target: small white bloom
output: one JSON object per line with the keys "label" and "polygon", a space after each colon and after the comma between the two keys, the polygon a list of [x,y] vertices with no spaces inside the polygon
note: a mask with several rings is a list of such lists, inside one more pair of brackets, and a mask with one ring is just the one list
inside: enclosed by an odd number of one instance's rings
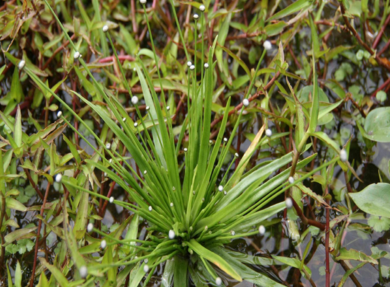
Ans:
{"label": "small white bloom", "polygon": [[216,285],[219,286],[222,284],[222,279],[219,277],[217,277],[215,283],[216,281]]}
{"label": "small white bloom", "polygon": [[295,180],[294,181],[294,177],[290,176],[288,180],[290,184],[293,184]]}
{"label": "small white bloom", "polygon": [[146,0],[140,0],[141,5],[142,4],[145,4],[146,2]]}
{"label": "small white bloom", "polygon": [[62,116],[62,111],[58,111],[57,114],[57,116],[58,118]]}
{"label": "small white bloom", "polygon": [[58,174],[55,176],[55,180],[57,183],[61,182],[62,178],[62,174]]}
{"label": "small white bloom", "polygon": [[87,277],[88,271],[86,266],[82,266],[81,268],[80,266],[79,273],[80,275],[83,279]]}
{"label": "small white bloom", "polygon": [[22,70],[25,66],[25,61],[23,60],[21,60],[18,65],[19,70]]}
{"label": "small white bloom", "polygon": [[204,10],[205,12],[205,6],[203,4],[199,6],[199,10],[203,12]]}
{"label": "small white bloom", "polygon": [[226,197],[227,193],[227,192],[225,191],[223,192]]}
{"label": "small white bloom", "polygon": [[113,203],[114,201],[114,197],[112,195],[109,200],[110,203]]}
{"label": "small white bloom", "polygon": [[223,190],[223,186],[221,184],[218,188],[218,189],[221,193]]}
{"label": "small white bloom", "polygon": [[175,238],[175,234],[174,230],[169,230],[169,234],[167,235],[169,235],[169,239],[171,239],[171,240]]}
{"label": "small white bloom", "polygon": [[189,150],[186,148],[183,149],[185,153],[186,152]]}
{"label": "small white bloom", "polygon": [[88,223],[87,228],[87,232],[91,232],[93,229],[93,224],[92,223]]}
{"label": "small white bloom", "polygon": [[237,153],[234,154],[235,157],[239,157],[239,154]]}
{"label": "small white bloom", "polygon": [[[146,263],[143,268],[143,269],[146,274],[149,270],[149,267]],[[145,1],[146,2],[145,0],[141,0],[141,1]]]}
{"label": "small white bloom", "polygon": [[144,170],[144,174],[146,175],[147,174],[147,170]]}
{"label": "small white bloom", "polygon": [[248,99],[244,99],[243,101],[243,105],[246,107],[249,106],[249,102],[250,103]]}
{"label": "small white bloom", "polygon": [[199,17],[199,15],[195,13],[193,16],[193,17],[196,21]]}
{"label": "small white bloom", "polygon": [[268,51],[269,50],[272,48],[272,45],[270,41],[266,40],[263,45],[264,49]]}
{"label": "small white bloom", "polygon": [[103,33],[104,32],[107,32],[108,30],[108,25],[104,25],[102,28]]}
{"label": "small white bloom", "polygon": [[271,137],[272,135],[272,130],[271,129],[267,129],[265,133],[266,133],[266,136]]}
{"label": "small white bloom", "polygon": [[150,108],[149,106],[146,106],[146,107],[147,112]]}
{"label": "small white bloom", "polygon": [[207,64],[206,62],[204,65],[204,69],[205,67],[207,69],[209,66],[208,62]]}
{"label": "small white bloom", "polygon": [[113,158],[109,159],[109,163],[112,163],[112,159]]}
{"label": "small white bloom", "polygon": [[74,54],[74,59],[78,59],[80,57],[80,53],[77,51],[75,51]]}
{"label": "small white bloom", "polygon": [[191,225],[190,227],[190,231],[193,231],[193,227]]}
{"label": "small white bloom", "polygon": [[131,99],[131,102],[134,104],[132,105],[136,105],[138,102],[138,97],[137,96],[133,96]]}
{"label": "small white bloom", "polygon": [[225,143],[226,141],[227,143],[228,139],[226,137],[223,139]]}
{"label": "small white bloom", "polygon": [[207,231],[208,230],[208,226],[205,226],[205,230]]}
{"label": "small white bloom", "polygon": [[342,162],[346,162],[348,160],[348,156],[346,150],[344,149],[343,148],[340,152],[340,158]]}
{"label": "small white bloom", "polygon": [[107,245],[106,240],[103,239],[101,242],[100,247],[101,249],[105,249]]}
{"label": "small white bloom", "polygon": [[191,65],[190,68],[190,70],[194,70],[195,69],[195,65]]}
{"label": "small white bloom", "polygon": [[166,110],[170,110],[170,106],[168,106],[167,105]]}
{"label": "small white bloom", "polygon": [[134,122],[134,127],[137,127],[138,125],[138,123],[136,122]]}
{"label": "small white bloom", "polygon": [[152,206],[149,206],[148,209],[150,211],[154,210],[153,209]]}
{"label": "small white bloom", "polygon": [[260,235],[264,235],[266,230],[264,226],[262,224],[259,228],[259,231]]}
{"label": "small white bloom", "polygon": [[289,197],[287,197],[285,201],[286,206],[289,210],[293,205],[293,203],[291,198]]}
{"label": "small white bloom", "polygon": [[192,64],[192,62],[190,61],[189,62],[188,60],[187,65],[189,68]]}
{"label": "small white bloom", "polygon": [[134,73],[136,70],[135,66],[133,69]]}
{"label": "small white bloom", "polygon": [[122,119],[124,123],[125,121],[126,123],[126,118],[125,117]]}
{"label": "small white bloom", "polygon": [[170,205],[172,208],[174,206],[173,202],[171,202]]}
{"label": "small white bloom", "polygon": [[235,235],[235,231],[232,230],[231,233],[232,237],[233,236]]}
{"label": "small white bloom", "polygon": [[107,177],[107,173],[105,171],[104,176],[105,177]]}
{"label": "small white bloom", "polygon": [[211,140],[209,140],[209,144],[213,144],[213,141]]}
{"label": "small white bloom", "polygon": [[106,149],[110,149],[111,145],[110,143],[106,143]]}
{"label": "small white bloom", "polygon": [[145,265],[146,264],[148,263],[148,259],[146,258],[144,261]]}

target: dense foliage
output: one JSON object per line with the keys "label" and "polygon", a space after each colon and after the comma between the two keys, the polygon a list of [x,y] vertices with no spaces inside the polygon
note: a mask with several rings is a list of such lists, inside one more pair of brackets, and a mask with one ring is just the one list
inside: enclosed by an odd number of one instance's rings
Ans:
{"label": "dense foliage", "polygon": [[[190,2],[166,1],[91,1],[11,0],[0,7],[0,30],[3,53],[0,58],[1,103],[0,120],[0,222],[1,244],[0,273],[2,283],[11,286],[233,286],[242,280],[260,286],[325,286],[351,284],[358,286],[389,283],[390,249],[387,244],[390,226],[390,183],[388,147],[390,140],[390,110],[386,105],[390,85],[388,56],[390,11],[389,1],[286,1],[282,0]],[[377,165],[373,172],[368,172],[370,162]]]}

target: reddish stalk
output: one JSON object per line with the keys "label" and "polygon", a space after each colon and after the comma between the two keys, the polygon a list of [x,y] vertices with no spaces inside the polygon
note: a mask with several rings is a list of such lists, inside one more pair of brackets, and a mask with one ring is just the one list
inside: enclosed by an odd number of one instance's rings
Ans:
{"label": "reddish stalk", "polygon": [[[33,287],[34,280],[35,276],[36,266],[38,253],[39,241],[40,232],[42,224],[42,220],[40,219],[39,221],[36,239],[35,251],[34,256],[33,268],[31,277],[30,282],[30,287]],[[49,182],[48,181],[45,194],[40,212],[40,216],[43,217],[44,208],[46,203],[50,187],[51,186]]]}
{"label": "reddish stalk", "polygon": [[318,222],[318,221],[307,218],[303,213],[301,209],[292,197],[291,198],[293,205],[297,213],[297,214],[300,218],[304,224],[312,225],[317,227],[318,228],[323,231],[325,230],[325,225],[322,223]]}
{"label": "reddish stalk", "polygon": [[[108,63],[117,61],[115,56],[110,56],[108,57],[103,58],[98,61],[100,63]],[[118,59],[121,61],[125,61],[126,60],[131,61],[135,61],[135,58],[133,56],[127,55],[118,55]]]}
{"label": "reddish stalk", "polygon": [[381,28],[377,36],[374,41],[373,45],[372,46],[373,49],[377,49],[376,48],[380,41],[383,35],[384,31],[389,23],[390,21],[390,14],[389,14],[384,24]]}

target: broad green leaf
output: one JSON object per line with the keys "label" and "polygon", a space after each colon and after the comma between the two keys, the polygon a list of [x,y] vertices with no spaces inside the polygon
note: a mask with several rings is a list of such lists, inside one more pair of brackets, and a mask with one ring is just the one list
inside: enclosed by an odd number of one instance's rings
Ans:
{"label": "broad green leaf", "polygon": [[371,111],[366,118],[364,124],[364,131],[363,136],[371,140],[378,142],[390,142],[390,107],[379,107]]}
{"label": "broad green leaf", "polygon": [[11,97],[11,98],[15,99],[17,103],[19,103],[24,100],[24,96],[22,87],[20,82],[19,75],[19,70],[16,66],[14,69],[14,71],[11,84],[11,88],[9,92],[9,94]]}
{"label": "broad green leaf", "polygon": [[19,261],[17,261],[17,263],[15,271],[15,287],[21,287],[22,285],[22,272],[21,267]]}
{"label": "broad green leaf", "polygon": [[188,260],[185,258],[180,257],[182,256],[175,256],[173,262],[174,266],[173,267],[174,275],[173,280],[174,278],[174,285],[172,286],[181,286],[186,287],[188,284],[188,270],[187,272],[188,266]]}
{"label": "broad green leaf", "polygon": [[64,275],[62,273],[58,268],[54,266],[49,264],[43,257],[38,257],[38,260],[39,258],[41,264],[51,272],[54,277],[61,287],[66,287],[68,286],[68,282]]}
{"label": "broad green leaf", "polygon": [[336,256],[336,260],[355,260],[374,264],[378,264],[378,261],[370,256],[369,256],[362,252],[354,249],[350,249],[348,250],[345,248],[341,248],[339,253],[337,257]]}
{"label": "broad green leaf", "polygon": [[15,199],[11,197],[7,197],[9,198],[6,198],[6,205],[8,208],[24,212],[28,211],[27,210],[27,208],[21,203]]}
{"label": "broad green leaf", "polygon": [[265,27],[265,32],[268,37],[274,36],[282,32],[283,30],[287,25],[285,22],[281,21],[274,24],[270,24],[266,26]]}
{"label": "broad green leaf", "polygon": [[[32,232],[38,228],[36,227],[31,227],[27,228],[19,229],[7,234],[4,238],[6,243],[10,243],[23,237],[24,237]],[[35,237],[35,234],[34,235]]]}
{"label": "broad green leaf", "polygon": [[305,0],[298,0],[284,9],[276,13],[266,21],[269,21],[282,18],[297,12],[305,9],[311,6],[311,1]]}
{"label": "broad green leaf", "polygon": [[368,186],[361,191],[356,193],[349,193],[349,195],[360,209],[367,213],[378,216],[382,216],[390,218],[390,209],[388,208],[390,205],[390,184],[386,183],[378,183],[376,184],[372,184]]}

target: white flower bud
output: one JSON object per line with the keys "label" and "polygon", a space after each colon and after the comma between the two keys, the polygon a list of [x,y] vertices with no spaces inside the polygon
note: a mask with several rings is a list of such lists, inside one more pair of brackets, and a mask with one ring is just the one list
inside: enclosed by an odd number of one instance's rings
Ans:
{"label": "white flower bud", "polygon": [[348,156],[346,150],[344,149],[343,148],[340,152],[340,158],[342,162],[346,162],[348,160]]}
{"label": "white flower bud", "polygon": [[[146,274],[149,270],[149,267],[146,263],[143,268],[143,269]],[[142,1],[144,0],[140,0]],[[146,2],[146,1],[145,0],[145,2]]]}
{"label": "white flower bud", "polygon": [[104,32],[107,32],[108,30],[108,25],[104,25],[102,28],[103,33]]}
{"label": "white flower bud", "polygon": [[57,113],[57,117],[60,118],[62,115],[62,111],[58,111]]}
{"label": "white flower bud", "polygon": [[166,110],[170,110],[170,106],[168,106],[167,105]]}
{"label": "white flower bud", "polygon": [[262,224],[259,228],[259,232],[262,237],[265,233],[266,231],[266,230],[264,226]]}
{"label": "white flower bud", "polygon": [[19,70],[22,70],[25,66],[25,61],[23,60],[21,60],[18,65]]}
{"label": "white flower bud", "polygon": [[222,284],[222,279],[219,277],[217,277],[215,283],[216,281],[216,285],[219,286]]}
{"label": "white flower bud", "polygon": [[149,106],[146,106],[146,111],[147,111],[151,108]]}
{"label": "white flower bud", "polygon": [[114,201],[114,197],[112,195],[109,200],[110,203],[113,203]]}
{"label": "white flower bud", "polygon": [[169,235],[168,233],[169,239],[173,240],[175,238],[175,234],[174,230],[169,230]]}
{"label": "white flower bud", "polygon": [[124,123],[125,122],[126,122],[127,119],[125,117],[122,119]]}
{"label": "white flower bud", "polygon": [[243,99],[243,102],[242,102],[245,107],[249,106],[249,102],[250,103],[248,99]]}
{"label": "white flower bud", "polygon": [[270,41],[266,40],[263,44],[264,49],[268,51],[269,50],[272,48],[272,45]]}
{"label": "white flower bud", "polygon": [[203,4],[199,6],[199,10],[203,12],[204,10],[205,12],[205,6]]}
{"label": "white flower bud", "polygon": [[62,178],[62,174],[58,174],[55,176],[55,180],[57,183],[61,182]]}
{"label": "white flower bud", "polygon": [[80,266],[79,273],[80,275],[83,279],[87,277],[88,273],[87,267],[86,266],[82,266],[81,268]]}
{"label": "white flower bud", "polygon": [[288,209],[292,208],[293,204],[293,202],[291,198],[289,197],[287,197],[285,201],[286,206]]}
{"label": "white flower bud", "polygon": [[144,170],[144,174],[146,175],[147,174],[147,170]]}
{"label": "white flower bud", "polygon": [[137,96],[133,96],[131,99],[131,102],[134,104],[132,105],[136,105],[138,102],[138,97]]}
{"label": "white flower bud", "polygon": [[74,59],[76,59],[80,58],[80,53],[77,51],[75,51],[74,54]]}
{"label": "white flower bud", "polygon": [[87,227],[87,231],[88,233],[92,231],[93,229],[93,224],[92,223],[88,223]]}
{"label": "white flower bud", "polygon": [[142,4],[144,4],[148,1],[144,0],[140,0],[141,5]]}
{"label": "white flower bud", "polygon": [[199,15],[198,14],[194,14],[193,17],[196,21],[199,17]]}
{"label": "white flower bud", "polygon": [[235,235],[235,231],[232,230],[231,233],[232,237],[233,236]]}
{"label": "white flower bud", "polygon": [[190,61],[189,62],[188,60],[187,65],[189,68],[192,64],[192,62]]}
{"label": "white flower bud", "polygon": [[218,189],[221,193],[223,190],[223,186],[221,184],[218,188]]}
{"label": "white flower bud", "polygon": [[136,122],[134,122],[134,127],[137,127],[138,125],[138,123]]}
{"label": "white flower bud", "polygon": [[106,240],[103,239],[101,242],[100,247],[101,249],[105,249],[107,245]]}
{"label": "white flower bud", "polygon": [[174,206],[173,202],[171,202],[170,205],[172,208]]}
{"label": "white flower bud", "polygon": [[204,65],[204,69],[205,67],[207,69],[209,66],[208,62],[207,64],[206,62]]}
{"label": "white flower bud", "polygon": [[153,209],[152,206],[149,206],[148,209],[150,211],[154,210]]}
{"label": "white flower bud", "polygon": [[194,70],[195,69],[195,65],[191,65],[190,68],[190,70]]}
{"label": "white flower bud", "polygon": [[235,157],[239,157],[239,154],[237,153],[234,154]]}
{"label": "white flower bud", "polygon": [[183,149],[185,153],[186,152],[189,150],[186,148]]}
{"label": "white flower bud", "polygon": [[266,136],[271,137],[272,135],[272,130],[271,129],[267,129],[265,133],[266,133]]}
{"label": "white flower bud", "polygon": [[110,143],[106,143],[106,149],[110,149],[111,145]]}
{"label": "white flower bud", "polygon": [[225,143],[226,141],[227,143],[228,139],[226,137],[223,139]]}
{"label": "white flower bud", "polygon": [[293,184],[295,180],[294,181],[294,177],[290,176],[288,180],[290,184]]}

